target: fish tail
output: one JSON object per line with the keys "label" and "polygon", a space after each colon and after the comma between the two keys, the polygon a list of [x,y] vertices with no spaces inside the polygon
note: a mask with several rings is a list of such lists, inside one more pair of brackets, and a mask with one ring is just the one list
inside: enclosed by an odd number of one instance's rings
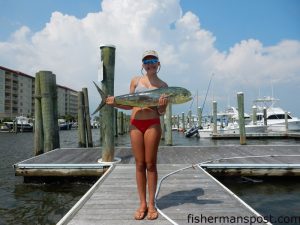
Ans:
{"label": "fish tail", "polygon": [[101,102],[97,108],[93,113],[92,115],[93,115],[99,111],[106,103],[105,101],[106,101],[107,96],[105,94],[94,81],[93,82],[97,89],[101,97]]}

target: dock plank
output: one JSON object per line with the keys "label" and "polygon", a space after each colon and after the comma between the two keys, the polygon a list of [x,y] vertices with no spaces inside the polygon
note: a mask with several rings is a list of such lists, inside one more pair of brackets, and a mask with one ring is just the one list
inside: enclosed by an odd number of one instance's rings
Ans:
{"label": "dock plank", "polygon": [[[160,146],[158,153],[158,164],[193,164],[203,162],[209,160],[213,160],[231,157],[249,156],[268,155],[300,155],[300,145],[274,146],[255,145],[243,146],[236,145],[234,146]],[[51,163],[60,164],[74,164],[78,163],[83,164],[88,164],[97,163],[97,161],[101,156],[101,148],[75,148],[73,149],[59,149],[25,160],[19,163],[26,164],[53,164]],[[115,147],[115,156],[121,158],[123,164],[134,164],[134,158],[130,147]],[[288,158],[284,157],[281,159],[284,163],[288,162],[296,163],[300,161],[292,157]],[[275,159],[270,158],[269,160],[279,160],[279,158]],[[254,159],[259,162],[259,158]],[[240,162],[245,159],[240,159]],[[249,162],[248,159],[245,161]],[[265,159],[263,159],[264,163]]]}
{"label": "dock plank", "polygon": [[[234,198],[212,179],[200,170],[191,168],[175,174],[167,178],[162,182],[160,191],[157,200],[157,207],[179,224],[187,224],[192,222],[187,220],[190,213],[195,217],[200,215],[208,217],[213,216],[217,217],[224,216],[232,217],[237,216],[256,216],[240,202]],[[119,164],[115,168],[102,184],[71,220],[68,224],[83,224],[153,224],[153,221],[134,221],[133,216],[134,212],[138,206],[138,195],[136,191],[135,178],[135,166],[131,164],[125,165]],[[186,167],[186,164],[158,164],[159,178],[166,174],[178,169]],[[161,214],[154,224],[171,224]],[[115,183],[119,177],[123,178],[119,183]]]}
{"label": "dock plank", "polygon": [[[160,146],[158,153],[158,164],[195,164],[210,161],[212,161],[207,163],[225,163],[239,164],[243,163],[247,164],[251,163],[262,164],[299,164],[300,149],[300,145],[274,146],[255,145],[243,146],[235,145],[233,146],[212,146],[208,147],[204,146]],[[79,167],[80,164],[84,164],[88,165],[93,164],[99,164],[97,162],[101,155],[101,148],[76,148],[74,149],[57,149],[21,162],[14,165],[16,175],[27,176],[36,176],[44,174],[47,176],[52,176],[57,174],[57,176],[85,176],[98,175],[102,173],[101,168],[84,170]],[[134,164],[135,161],[130,147],[116,147],[115,152],[115,156],[121,158],[123,164]],[[62,168],[57,167],[45,169],[39,168],[35,170],[29,166],[37,164],[50,166],[55,164],[61,166]],[[78,169],[77,168],[70,170],[66,167],[78,164]],[[267,156],[276,155],[276,157],[248,157],[251,156]],[[293,171],[293,176],[300,173],[297,171]],[[22,164],[22,169],[17,166]],[[284,173],[280,172],[279,175]]]}
{"label": "dock plank", "polygon": [[57,149],[38,156],[29,159],[22,162],[22,163],[31,164],[41,164],[45,163],[49,164],[53,163],[58,164],[67,164],[71,163],[74,164],[78,163],[85,164],[96,163],[97,161],[101,156],[101,152],[100,148],[66,148],[62,149]]}

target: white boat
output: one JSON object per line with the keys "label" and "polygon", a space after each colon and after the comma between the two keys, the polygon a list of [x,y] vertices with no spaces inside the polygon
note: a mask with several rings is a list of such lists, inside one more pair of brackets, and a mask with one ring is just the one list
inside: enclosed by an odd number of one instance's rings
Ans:
{"label": "white boat", "polygon": [[[275,132],[284,132],[286,131],[285,118],[285,112],[282,108],[278,107],[274,107],[274,104],[280,99],[275,99],[271,97],[266,97],[264,98],[258,99],[254,101],[254,103],[257,108],[258,113],[257,114],[257,124],[264,124],[263,111],[264,108],[266,108],[267,116],[266,114],[267,122],[267,127],[268,131]],[[288,131],[300,131],[300,119],[296,117],[293,117],[289,112],[287,113]]]}
{"label": "white boat", "polygon": [[[228,107],[225,111],[225,112],[218,113],[218,116],[224,116],[231,120],[232,121],[238,121],[239,117],[237,108],[232,106]],[[250,123],[251,118],[250,120],[250,115],[246,113],[244,113],[244,116],[245,122],[249,121]]]}
{"label": "white boat", "polygon": [[59,130],[70,130],[72,127],[72,123],[67,122],[65,119],[58,119],[58,122]]}
{"label": "white boat", "polygon": [[[240,133],[239,129],[238,118],[238,110],[234,107],[229,107],[224,111],[226,112],[221,112],[216,115],[218,116],[217,123],[217,133],[220,134],[238,134]],[[246,134],[259,133],[264,133],[267,131],[267,127],[263,124],[247,124],[250,122],[250,118],[249,114],[245,113],[244,112],[245,126],[245,130]],[[198,130],[200,137],[211,137],[213,132],[213,124],[207,124],[203,126],[203,128]]]}
{"label": "white boat", "polygon": [[[257,125],[251,124],[246,124],[245,126],[245,130],[246,134],[255,133],[265,133],[267,130],[267,126],[266,126],[262,124],[255,124]],[[232,123],[229,123],[227,127],[225,127],[219,131],[222,133],[225,134],[239,134],[239,126],[237,122],[236,121]]]}
{"label": "white boat", "polygon": [[96,120],[91,120],[90,125],[91,123],[91,128],[99,128],[100,126],[100,122]]}
{"label": "white boat", "polygon": [[[217,126],[217,133],[220,134],[238,134],[240,133],[239,128],[239,126],[237,122],[233,122],[235,123],[228,123],[228,125],[224,127]],[[249,124],[247,125],[245,125],[245,130],[246,134],[261,133],[265,133],[267,130],[267,126],[260,124],[255,125]],[[211,137],[213,133],[213,129],[212,126],[209,126],[211,127],[200,129],[198,130],[200,137]]]}
{"label": "white boat", "polygon": [[24,116],[18,116],[17,118],[16,116],[17,128],[18,130],[22,132],[27,131],[33,131],[33,123],[32,119],[28,118]]}

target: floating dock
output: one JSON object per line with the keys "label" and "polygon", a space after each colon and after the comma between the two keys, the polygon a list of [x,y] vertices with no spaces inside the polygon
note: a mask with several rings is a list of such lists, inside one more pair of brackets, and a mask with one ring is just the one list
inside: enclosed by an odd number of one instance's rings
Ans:
{"label": "floating dock", "polygon": [[[288,139],[300,139],[300,135],[298,131],[298,133],[294,133],[290,132],[289,133],[283,132],[282,133],[278,132],[269,132],[267,133],[247,133],[246,136],[247,139]],[[225,134],[219,133],[217,134],[213,134],[207,138],[218,139],[239,139],[241,135],[237,134]]]}
{"label": "floating dock", "polygon": [[31,177],[50,177],[83,176],[96,176],[100,177],[103,172],[103,164],[98,163],[97,161],[100,157],[101,152],[99,148],[66,148],[62,149],[56,149],[23,161],[18,163],[14,165],[15,171],[15,175],[20,176],[24,176],[24,178]]}
{"label": "floating dock", "polygon": [[[193,146],[175,146],[171,147],[161,146],[158,153],[158,164],[196,164],[201,163],[202,168],[217,176],[300,176],[300,146],[296,145],[285,145],[279,146],[249,145],[239,146],[235,145],[233,146],[215,146],[211,147]],[[25,160],[14,165],[16,176],[24,176],[25,180],[30,180],[31,177],[74,177],[78,176],[85,177],[100,177],[110,164],[99,163],[98,161],[101,156],[101,148],[65,148],[63,149],[57,149],[35,157]],[[130,147],[116,148],[116,156],[120,159],[122,164],[134,164],[134,159],[132,155]]]}
{"label": "floating dock", "polygon": [[[156,221],[149,221],[145,219],[141,221],[137,221],[133,219],[134,212],[138,207],[139,200],[136,192],[135,177],[135,166],[131,164],[124,165],[120,164],[115,166],[103,180],[101,185],[98,185],[91,196],[84,196],[69,212],[58,224],[81,225],[87,224],[91,225],[96,224],[108,225],[131,224],[158,224],[162,225],[177,224],[190,224],[202,222],[200,224],[228,224],[234,220],[242,222],[240,218],[251,218],[252,221],[259,220],[260,215],[249,206],[207,173],[207,172],[197,167],[189,167],[189,165],[177,164],[162,164],[158,165],[159,174],[168,174],[177,170],[179,171],[162,180],[157,197],[157,208],[160,212],[160,215]],[[263,225],[268,223],[259,223]],[[254,222],[252,224],[260,224]]]}
{"label": "floating dock", "polygon": [[[203,222],[200,224],[231,224],[220,220],[230,218],[234,220],[240,218],[248,218],[257,221],[261,218],[259,214],[216,180],[212,175],[217,176],[300,176],[300,145],[265,146],[261,145],[234,145],[232,146],[215,146],[211,147],[195,146],[160,146],[158,154],[158,172],[160,181],[159,190],[157,194],[157,205],[160,215],[157,221],[134,221],[133,215],[138,206],[138,196],[136,191],[134,159],[131,152],[131,148],[115,148],[115,155],[122,159],[121,163],[109,166],[105,164],[98,163],[101,153],[101,148],[65,149],[58,149],[36,157],[14,164],[16,175],[29,176],[96,176],[101,178],[93,186],[62,219],[58,224],[189,224]],[[107,172],[101,177],[103,171]],[[255,224],[265,224],[263,223],[251,223]],[[210,219],[215,221],[211,223]]]}

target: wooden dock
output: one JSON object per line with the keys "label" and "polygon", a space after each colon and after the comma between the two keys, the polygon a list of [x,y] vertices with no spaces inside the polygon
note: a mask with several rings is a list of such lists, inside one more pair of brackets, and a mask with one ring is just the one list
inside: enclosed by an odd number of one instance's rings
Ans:
{"label": "wooden dock", "polygon": [[[85,198],[81,199],[82,204],[79,204],[70,211],[58,224],[81,225],[87,224],[91,225],[96,224],[108,225],[131,224],[159,224],[163,225],[172,224],[192,224],[201,219],[202,224],[227,224],[240,217],[252,219],[253,221],[261,216],[245,203],[225,188],[203,170],[191,167],[174,174],[162,181],[157,198],[157,206],[161,213],[158,219],[154,222],[146,219],[142,221],[134,221],[133,215],[138,206],[138,194],[136,193],[135,176],[135,166],[131,164],[118,164],[112,171],[96,189],[85,203]],[[160,164],[158,169],[161,176],[186,167],[189,165],[177,164]],[[213,223],[208,222],[214,219]],[[259,223],[263,225],[268,223]]]}
{"label": "wooden dock", "polygon": [[[115,155],[122,159],[121,163],[110,167],[107,173],[98,180],[95,184],[65,216],[58,224],[186,224],[197,223],[198,219],[212,218],[217,221],[213,223],[209,222],[200,224],[231,224],[226,222],[217,220],[223,218],[237,219],[238,217],[258,218],[259,214],[228,190],[206,171],[210,171],[213,175],[266,176],[300,176],[300,145],[284,145],[280,146],[260,145],[229,145],[208,147],[198,146],[160,146],[158,154],[158,167],[159,179],[176,170],[189,166],[190,168],[173,174],[162,181],[157,198],[157,205],[160,212],[159,219],[154,222],[145,220],[136,222],[133,218],[133,214],[138,206],[138,196],[136,192],[134,159],[131,152],[131,148],[115,148]],[[44,173],[48,176],[79,176],[83,175],[98,176],[107,165],[97,163],[101,152],[101,148],[58,149],[36,157],[14,164],[16,175],[27,176],[39,176]],[[47,174],[47,170],[53,171]],[[234,224],[243,224],[239,222]]]}
{"label": "wooden dock", "polygon": [[[246,136],[247,139],[288,139],[300,139],[300,135],[298,131],[298,133],[288,132],[289,133],[283,132],[270,132],[266,133],[247,133]],[[217,134],[213,134],[208,138],[217,139],[239,139],[241,135],[237,134],[225,134],[219,133]]]}
{"label": "wooden dock", "polygon": [[[208,147],[198,146],[174,146],[170,147],[164,146],[160,146],[158,154],[158,164],[192,164],[203,163],[202,167],[217,175],[238,175],[259,176],[263,175],[278,176],[300,176],[300,170],[299,166],[300,160],[300,145],[284,145],[280,146],[262,145],[248,145],[241,146],[237,145],[227,146],[212,146]],[[66,148],[64,149],[57,149],[41,155],[25,160],[14,165],[16,175],[25,177],[44,176],[101,176],[103,172],[103,168],[104,164],[97,162],[101,155],[101,148]],[[115,148],[115,155],[122,160],[121,164],[134,164],[134,158],[132,155],[130,147]]]}
{"label": "wooden dock", "polygon": [[14,165],[15,170],[15,174],[18,176],[30,177],[65,176],[96,176],[100,177],[103,172],[103,164],[99,164],[97,160],[100,158],[101,152],[99,148],[66,148],[62,149],[57,149],[53,150],[41,155],[36,156],[32,158],[25,160]]}

